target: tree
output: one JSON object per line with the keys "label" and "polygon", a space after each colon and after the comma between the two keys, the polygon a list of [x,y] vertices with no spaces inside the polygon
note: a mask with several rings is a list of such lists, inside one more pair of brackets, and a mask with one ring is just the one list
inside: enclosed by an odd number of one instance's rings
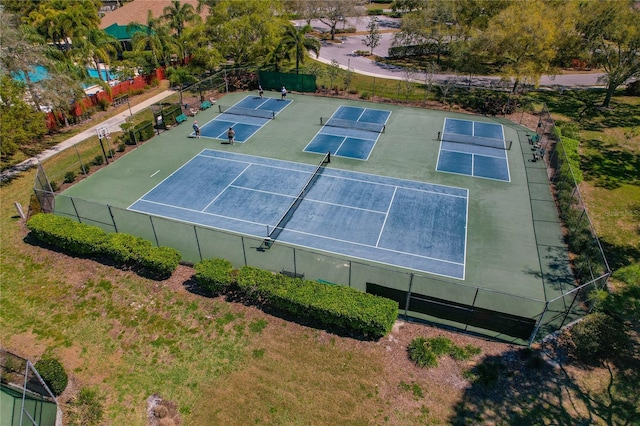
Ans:
{"label": "tree", "polygon": [[[85,37],[79,37],[75,39],[74,46],[79,52],[81,61],[88,61],[97,69],[99,80],[104,80],[101,71],[101,62],[108,66],[111,61],[111,55],[116,53],[120,48],[120,43],[116,38],[97,28],[93,28],[88,30]],[[108,79],[108,69],[107,72],[107,81]]]}
{"label": "tree", "polygon": [[141,25],[135,22],[128,25],[128,30],[133,33],[132,40],[132,46],[134,51],[142,52],[148,49],[151,53],[151,67],[157,68],[161,63],[166,63],[172,47],[175,48],[175,41],[169,34],[169,30],[167,26],[163,26],[160,18],[154,18],[151,10],[148,10],[146,25]]}
{"label": "tree", "polygon": [[515,92],[522,81],[528,81],[537,85],[540,77],[545,73],[550,73],[554,70],[552,64],[556,56],[557,29],[559,17],[555,14],[551,4],[540,0],[514,3],[489,20],[488,28],[479,35],[474,41],[476,54],[486,54],[488,60],[492,61],[500,67],[500,72],[504,77],[513,79],[512,91]]}
{"label": "tree", "polygon": [[179,86],[180,104],[183,104],[183,88],[185,84],[197,82],[197,78],[192,74],[191,74],[187,68],[183,67],[167,67],[167,76],[172,86]]}
{"label": "tree", "polygon": [[317,3],[318,7],[316,11],[317,15],[316,17],[324,24],[330,28],[331,40],[335,40],[336,27],[339,22],[343,21],[345,17],[358,16],[357,10],[353,0],[322,0]]}
{"label": "tree", "polygon": [[31,25],[44,37],[56,45],[60,49],[66,51],[70,50],[71,46],[71,40],[75,37],[81,36],[91,28],[98,28],[100,21],[98,11],[101,4],[99,1],[95,0],[86,1],[82,0],[44,0],[38,3],[38,8],[29,14],[25,20],[27,24]]}
{"label": "tree", "polygon": [[373,51],[379,44],[381,37],[378,27],[377,21],[374,16],[370,21],[368,25],[367,24],[368,33],[363,40],[364,45],[370,48],[371,55],[373,55]]}
{"label": "tree", "polygon": [[206,33],[208,40],[214,40],[212,43],[225,59],[233,62],[237,65],[257,65],[265,62],[274,48],[278,45],[282,34],[282,30],[288,23],[284,16],[284,11],[280,2],[275,0],[268,2],[261,0],[221,0],[212,11],[206,22]]}
{"label": "tree", "polygon": [[634,9],[630,3],[621,1],[605,1],[601,2],[585,2],[579,12],[582,18],[578,24],[579,30],[585,39],[593,61],[604,69],[606,74],[603,80],[607,85],[607,91],[602,106],[608,107],[615,89],[629,79],[640,75],[640,11]]}
{"label": "tree", "polygon": [[163,11],[164,13],[163,18],[168,21],[170,28],[175,30],[177,37],[181,36],[184,30],[186,23],[193,23],[199,21],[200,17],[195,11],[192,5],[188,3],[181,4],[179,0],[172,0],[171,5],[165,7]]}
{"label": "tree", "polygon": [[401,45],[427,45],[432,46],[437,56],[437,62],[439,65],[441,58],[441,54],[449,48],[450,43],[454,40],[454,36],[458,31],[454,15],[454,9],[455,3],[447,0],[431,0],[423,7],[407,14],[402,18],[401,27],[401,31],[394,36],[394,44]]}
{"label": "tree", "polygon": [[25,102],[26,85],[15,80],[5,73],[0,78],[0,132],[2,135],[2,144],[0,144],[0,157],[4,160],[11,157],[20,148],[45,135],[47,131],[44,114],[40,111]]}
{"label": "tree", "polygon": [[296,73],[299,73],[300,64],[303,64],[310,50],[318,56],[321,47],[321,43],[317,39],[306,36],[312,30],[312,26],[306,25],[299,29],[290,24],[285,26],[284,34],[279,44],[281,52],[283,52],[284,59],[290,60],[292,55],[295,57],[296,67]]}

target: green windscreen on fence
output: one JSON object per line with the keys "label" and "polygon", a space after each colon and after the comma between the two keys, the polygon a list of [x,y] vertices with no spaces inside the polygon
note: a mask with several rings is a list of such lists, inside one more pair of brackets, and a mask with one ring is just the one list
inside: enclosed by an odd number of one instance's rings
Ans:
{"label": "green windscreen on fence", "polygon": [[316,92],[316,76],[304,74],[290,74],[277,72],[259,71],[259,76],[260,84],[264,90],[269,90],[271,89],[279,91],[283,85],[290,91],[292,90],[302,92]]}

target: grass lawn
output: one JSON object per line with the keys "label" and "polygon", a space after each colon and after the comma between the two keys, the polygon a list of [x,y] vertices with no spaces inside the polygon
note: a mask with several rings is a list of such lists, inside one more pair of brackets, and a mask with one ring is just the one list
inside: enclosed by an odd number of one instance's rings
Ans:
{"label": "grass lawn", "polygon": [[[192,269],[183,265],[166,281],[154,281],[91,259],[75,258],[39,245],[29,238],[12,202],[28,206],[35,171],[30,171],[0,188],[0,242],[0,340],[4,349],[35,361],[47,353],[60,359],[71,379],[60,401],[67,416],[73,410],[70,403],[81,388],[97,389],[104,409],[103,425],[147,425],[147,399],[155,394],[168,402],[163,424],[206,425],[215,424],[346,425],[469,424],[633,424],[638,415],[639,397],[635,387],[639,378],[638,358],[619,356],[605,365],[585,367],[564,357],[562,350],[552,352],[555,364],[540,362],[537,346],[532,350],[414,323],[398,322],[392,333],[379,341],[363,341],[312,328],[280,315],[220,297],[212,298],[196,287]],[[622,126],[617,130],[604,130],[596,114],[584,129],[583,157],[592,159],[602,154],[603,166],[587,171],[583,195],[608,253],[620,251],[619,259],[638,259],[638,184],[624,162],[611,164],[611,151],[638,161],[638,138],[620,139],[615,136],[638,125],[637,111],[635,118],[619,117],[633,126]],[[414,338],[445,336],[459,346],[470,345],[480,349],[480,354],[462,362],[443,356],[436,368],[419,368],[408,358],[407,347]],[[613,169],[619,181],[605,185],[598,183]],[[603,144],[586,143],[601,136]],[[564,117],[572,118],[568,110],[560,110]]]}

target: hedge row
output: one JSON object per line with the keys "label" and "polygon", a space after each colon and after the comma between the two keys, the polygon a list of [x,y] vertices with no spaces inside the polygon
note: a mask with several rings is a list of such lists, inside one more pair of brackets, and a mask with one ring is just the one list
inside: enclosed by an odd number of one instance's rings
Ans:
{"label": "hedge row", "polygon": [[323,325],[374,338],[379,338],[389,333],[397,317],[398,305],[395,301],[366,293],[344,286],[332,286],[308,280],[302,280],[248,266],[235,271],[228,261],[220,259],[204,260],[195,265],[197,279],[200,284],[216,293],[222,292],[232,286],[237,285],[243,295],[254,302],[266,304],[281,311],[300,317],[306,318]]}
{"label": "hedge row", "polygon": [[132,267],[140,270],[153,277],[161,279],[167,278],[174,272],[178,265],[181,257],[177,250],[167,247],[156,247],[150,242],[141,238],[126,234],[116,233],[109,234],[98,227],[76,222],[70,219],[50,214],[37,214],[29,219],[27,226],[33,236],[43,242],[59,248],[70,254],[88,256],[106,255],[122,266]]}

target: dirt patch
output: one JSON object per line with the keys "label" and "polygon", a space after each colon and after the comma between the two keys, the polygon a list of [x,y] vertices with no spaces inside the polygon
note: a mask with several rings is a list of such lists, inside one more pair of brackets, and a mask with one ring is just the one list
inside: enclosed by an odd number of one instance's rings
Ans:
{"label": "dirt patch", "polygon": [[176,404],[170,401],[165,400],[158,395],[152,395],[147,400],[147,415],[148,417],[147,426],[177,426],[182,424],[181,419],[177,410]]}

